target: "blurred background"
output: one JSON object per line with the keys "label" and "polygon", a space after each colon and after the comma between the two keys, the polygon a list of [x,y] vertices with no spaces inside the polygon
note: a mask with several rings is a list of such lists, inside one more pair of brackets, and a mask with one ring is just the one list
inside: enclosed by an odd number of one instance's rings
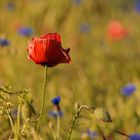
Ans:
{"label": "blurred background", "polygon": [[[63,115],[61,118],[61,135],[63,139],[70,126],[74,111],[74,105],[76,101],[82,104],[86,104],[95,107],[104,107],[110,112],[113,122],[109,124],[100,123],[100,125],[106,137],[110,140],[127,140],[126,136],[121,136],[112,132],[110,129],[115,129],[130,135],[137,133],[140,134],[140,110],[139,106],[140,100],[140,21],[140,0],[65,0],[0,0],[0,85],[10,85],[13,90],[30,89],[34,100],[33,104],[36,111],[40,110],[41,92],[43,81],[44,69],[41,65],[36,65],[31,61],[27,59],[28,54],[26,50],[28,45],[28,42],[32,37],[37,36],[51,32],[57,32],[61,35],[63,48],[71,48],[70,54],[72,60],[72,64],[62,64],[52,68],[49,68],[48,73],[47,95],[45,107],[46,118],[44,120],[44,124],[41,129],[41,132],[44,139],[52,139],[51,134],[47,128],[50,120],[55,122],[55,120],[48,116],[48,111],[52,110],[52,106],[51,99],[57,96],[61,96],[61,110],[63,111]],[[73,140],[84,139],[83,134],[89,130],[96,134],[88,139],[100,140],[101,138],[96,127],[92,114],[86,112],[81,114],[81,119],[77,122],[75,131],[72,136]],[[5,127],[1,121],[1,127]]]}

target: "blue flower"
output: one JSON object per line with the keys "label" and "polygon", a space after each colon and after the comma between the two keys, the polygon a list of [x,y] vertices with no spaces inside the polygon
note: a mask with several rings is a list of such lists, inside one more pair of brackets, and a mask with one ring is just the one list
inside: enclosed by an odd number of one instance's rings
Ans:
{"label": "blue flower", "polygon": [[80,5],[81,4],[81,0],[72,0],[72,2],[76,5]]}
{"label": "blue flower", "polygon": [[97,136],[97,132],[93,131],[92,131],[89,129],[87,129],[87,133],[90,139],[91,137],[91,140],[92,140]]}
{"label": "blue flower", "polygon": [[8,2],[6,5],[6,9],[10,11],[13,11],[15,8],[15,4],[12,2]]}
{"label": "blue flower", "polygon": [[89,129],[88,129],[82,133],[81,137],[83,140],[86,139],[94,140],[94,138],[98,135],[97,132],[93,131],[92,131]]}
{"label": "blue flower", "polygon": [[82,23],[80,26],[80,32],[83,33],[88,33],[90,31],[90,27],[88,23]]}
{"label": "blue flower", "polygon": [[50,110],[49,114],[48,112],[49,116],[55,117],[56,119],[57,116],[61,116],[59,117],[63,116],[63,112],[62,112],[59,104],[61,100],[60,96],[58,96],[56,97],[51,100],[53,104],[53,108],[51,112]]}
{"label": "blue flower", "polygon": [[59,104],[61,100],[60,96],[58,96],[56,97],[51,100],[54,105],[58,105]]}
{"label": "blue flower", "polygon": [[129,136],[129,140],[140,140],[140,134],[133,134]]}
{"label": "blue flower", "polygon": [[1,47],[8,46],[10,44],[9,40],[0,38],[0,45]]}
{"label": "blue flower", "polygon": [[56,118],[58,114],[59,117],[63,116],[63,112],[61,110],[59,111],[49,111],[48,115],[49,113],[49,116],[55,117]]}
{"label": "blue flower", "polygon": [[18,33],[22,36],[31,36],[33,34],[33,30],[31,28],[27,27],[21,27],[18,31]]}
{"label": "blue flower", "polygon": [[140,0],[136,0],[135,2],[134,9],[135,7],[136,12],[140,13]]}
{"label": "blue flower", "polygon": [[17,108],[13,108],[11,111],[11,115],[13,118],[17,118],[17,114],[18,110]]}
{"label": "blue flower", "polygon": [[133,84],[128,84],[121,89],[122,94],[126,96],[130,96],[132,94],[136,91],[136,86]]}

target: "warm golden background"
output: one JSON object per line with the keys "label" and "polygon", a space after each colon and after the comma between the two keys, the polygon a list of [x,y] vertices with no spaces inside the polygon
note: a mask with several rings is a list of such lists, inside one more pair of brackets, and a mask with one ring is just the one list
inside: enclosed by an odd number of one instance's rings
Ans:
{"label": "warm golden background", "polygon": [[[69,128],[73,115],[75,102],[78,101],[82,104],[86,104],[96,107],[104,107],[110,112],[113,122],[106,125],[100,124],[106,136],[111,136],[110,140],[126,140],[126,138],[113,133],[108,128],[114,128],[128,134],[140,133],[140,69],[140,11],[136,10],[136,0],[55,0],[15,0],[11,1],[5,0],[0,0],[0,38],[5,38],[10,41],[10,45],[5,47],[0,47],[0,85],[10,85],[13,90],[30,89],[34,100],[33,104],[37,112],[40,110],[41,94],[44,70],[42,66],[35,64],[27,59],[27,53],[26,49],[28,45],[28,41],[33,37],[50,32],[57,32],[61,34],[63,48],[71,48],[70,54],[72,60],[72,64],[62,64],[52,68],[49,68],[48,73],[47,95],[45,107],[46,107],[46,119],[41,129],[42,135],[44,140],[52,140],[50,131],[47,129],[50,118],[48,118],[47,112],[52,109],[51,99],[56,96],[61,96],[61,108],[64,114],[61,120],[61,135],[63,140]],[[79,119],[72,137],[72,140],[77,140],[81,139],[81,134],[88,128],[94,131],[97,131],[91,113],[85,112],[82,119]],[[116,41],[111,41],[107,36],[108,25],[113,20],[119,21],[129,32],[129,36],[124,39]],[[136,92],[129,97],[122,95],[121,88],[129,83],[133,83],[136,87]],[[29,37],[19,35],[16,30],[22,26],[29,27],[33,30],[33,34]],[[4,123],[0,122],[1,130],[4,126]],[[97,136],[94,140],[100,140],[101,136]],[[9,7],[8,3],[12,3],[12,7]]]}

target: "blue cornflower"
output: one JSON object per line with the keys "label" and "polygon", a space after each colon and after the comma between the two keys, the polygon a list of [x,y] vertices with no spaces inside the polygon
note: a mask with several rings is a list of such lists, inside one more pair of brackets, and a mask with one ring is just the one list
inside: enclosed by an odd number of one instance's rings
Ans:
{"label": "blue cornflower", "polygon": [[140,0],[135,0],[135,3],[134,7],[136,11],[136,12],[140,13]]}
{"label": "blue cornflower", "polygon": [[13,108],[11,111],[11,115],[13,118],[17,118],[17,114],[18,110],[17,108]]}
{"label": "blue cornflower", "polygon": [[90,27],[88,23],[82,23],[80,26],[80,32],[83,33],[88,33],[90,31]]}
{"label": "blue cornflower", "polygon": [[10,44],[9,40],[1,38],[0,39],[0,45],[1,47],[8,46]]}
{"label": "blue cornflower", "polygon": [[87,129],[87,133],[90,139],[91,137],[91,140],[92,140],[97,136],[97,132],[93,131],[92,131],[89,129]]}
{"label": "blue cornflower", "polygon": [[48,115],[49,113],[49,116],[55,117],[56,118],[58,114],[59,117],[63,116],[63,112],[61,110],[59,111],[55,112],[57,111],[49,111]]}
{"label": "blue cornflower", "polygon": [[12,2],[8,2],[6,5],[6,9],[10,11],[13,11],[15,8],[15,4]]}
{"label": "blue cornflower", "polygon": [[129,140],[140,140],[140,134],[133,134],[129,136]]}
{"label": "blue cornflower", "polygon": [[88,129],[82,133],[81,137],[83,140],[86,139],[95,140],[93,139],[97,136],[97,132],[93,131],[92,131],[89,129]]}
{"label": "blue cornflower", "polygon": [[80,5],[81,4],[81,0],[72,0],[72,2],[76,5]]}
{"label": "blue cornflower", "polygon": [[128,84],[121,89],[121,93],[126,96],[130,96],[132,94],[136,91],[136,86],[133,84]]}
{"label": "blue cornflower", "polygon": [[33,30],[31,28],[27,27],[21,27],[18,31],[18,33],[22,36],[31,36],[33,34]]}
{"label": "blue cornflower", "polygon": [[53,104],[53,108],[51,112],[50,110],[48,114],[51,116],[56,117],[58,116],[56,115],[60,116],[63,116],[63,112],[62,112],[59,104],[61,100],[60,96],[58,96],[56,97],[51,100]]}
{"label": "blue cornflower", "polygon": [[54,105],[58,105],[59,104],[61,100],[60,96],[58,96],[56,97],[51,100]]}

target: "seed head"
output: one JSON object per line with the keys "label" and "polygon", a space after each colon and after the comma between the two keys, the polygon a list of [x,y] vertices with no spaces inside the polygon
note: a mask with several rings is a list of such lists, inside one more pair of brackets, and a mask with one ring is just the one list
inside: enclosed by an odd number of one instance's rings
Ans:
{"label": "seed head", "polygon": [[102,108],[97,108],[94,110],[94,114],[95,116],[98,120],[102,120],[104,122],[112,122],[112,120],[109,113],[104,109]]}

